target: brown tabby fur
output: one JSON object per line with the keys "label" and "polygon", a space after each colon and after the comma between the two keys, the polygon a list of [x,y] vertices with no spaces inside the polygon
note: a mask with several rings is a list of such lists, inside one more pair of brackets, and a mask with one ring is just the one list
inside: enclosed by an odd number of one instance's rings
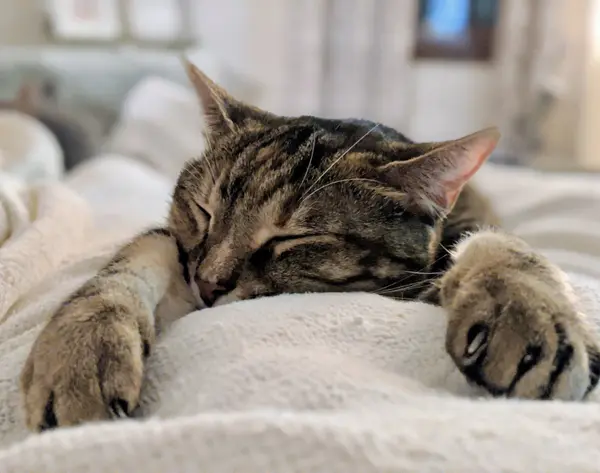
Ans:
{"label": "brown tabby fur", "polygon": [[415,144],[390,128],[365,121],[278,117],[236,101],[191,65],[187,66],[209,124],[204,159],[189,162],[180,174],[166,227],[144,233],[120,251],[109,265],[71,297],[50,320],[33,347],[20,378],[29,428],[42,429],[129,414],[138,404],[145,356],[150,352],[158,326],[197,307],[290,292],[368,291],[403,299],[422,298],[442,305],[448,313],[447,351],[467,378],[492,394],[537,399],[581,399],[597,384],[600,358],[597,340],[576,308],[576,303],[563,273],[516,238],[491,230],[477,229],[498,223],[490,207],[475,189],[464,185],[493,149],[499,136],[491,129],[449,143]]}

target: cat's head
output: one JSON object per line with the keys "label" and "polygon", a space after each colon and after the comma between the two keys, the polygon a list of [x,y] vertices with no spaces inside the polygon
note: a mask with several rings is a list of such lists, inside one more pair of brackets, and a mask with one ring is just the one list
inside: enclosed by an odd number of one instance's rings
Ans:
{"label": "cat's head", "polygon": [[197,297],[208,305],[288,292],[367,291],[409,296],[422,287],[422,281],[435,257],[442,219],[452,208],[463,186],[490,154],[500,137],[495,129],[488,129],[451,142],[415,144],[389,127],[363,120],[327,120],[308,116],[293,118],[277,116],[242,103],[229,95],[193,66],[188,64],[188,73],[199,97],[205,115],[207,147],[203,157],[188,163],[182,171],[174,192],[170,222],[188,256],[189,279]]}

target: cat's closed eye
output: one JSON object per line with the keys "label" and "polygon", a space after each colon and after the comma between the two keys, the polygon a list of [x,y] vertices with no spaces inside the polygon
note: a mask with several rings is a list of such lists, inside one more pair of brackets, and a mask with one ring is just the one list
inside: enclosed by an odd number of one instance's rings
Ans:
{"label": "cat's closed eye", "polygon": [[338,241],[336,237],[330,234],[326,234],[312,233],[314,234],[283,235],[272,237],[263,245],[273,249],[274,255],[278,256],[287,251],[295,247],[302,245],[320,243],[334,243]]}
{"label": "cat's closed eye", "polygon": [[274,236],[268,239],[263,245],[268,245],[272,246],[280,243],[292,241],[298,242],[305,239],[309,239],[314,240],[315,237],[319,237],[326,236],[325,234],[314,233],[312,234],[290,234],[286,235],[286,234]]}
{"label": "cat's closed eye", "polygon": [[208,222],[210,222],[212,218],[212,215],[210,211],[204,206],[195,201],[192,203],[194,203],[197,209],[201,212]]}

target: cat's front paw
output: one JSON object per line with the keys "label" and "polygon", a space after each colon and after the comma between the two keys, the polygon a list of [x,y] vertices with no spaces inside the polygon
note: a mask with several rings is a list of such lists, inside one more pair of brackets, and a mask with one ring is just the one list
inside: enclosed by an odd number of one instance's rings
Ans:
{"label": "cat's front paw", "polygon": [[58,426],[74,425],[87,421],[100,420],[129,415],[137,405],[142,382],[144,354],[148,351],[153,334],[148,317],[136,317],[130,306],[106,302],[101,295],[91,293],[89,297],[74,297],[58,311],[43,330],[35,342],[21,374],[21,387],[23,394],[27,426],[33,430],[43,430]]}
{"label": "cat's front paw", "polygon": [[[497,262],[492,258],[481,264],[467,258],[463,261],[459,260],[440,282],[441,302],[449,316],[446,340],[446,349],[460,370],[469,381],[483,388],[493,395],[534,399],[582,400],[596,385],[600,374],[600,347],[584,316],[577,312],[570,290],[557,269],[537,255],[513,248],[504,262],[500,253],[494,252]],[[514,258],[524,257],[522,266]]]}

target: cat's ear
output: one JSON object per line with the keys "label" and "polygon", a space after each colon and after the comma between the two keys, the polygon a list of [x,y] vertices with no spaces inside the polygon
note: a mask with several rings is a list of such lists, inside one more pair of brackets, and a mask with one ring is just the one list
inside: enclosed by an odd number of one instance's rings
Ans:
{"label": "cat's ear", "polygon": [[219,86],[187,59],[183,59],[188,78],[193,86],[201,104],[206,123],[210,130],[219,133],[224,133],[234,130],[236,127],[234,120],[237,101]]}
{"label": "cat's ear", "polygon": [[394,161],[377,168],[378,179],[400,191],[413,203],[425,209],[447,214],[453,207],[463,187],[482,165],[490,155],[498,143],[500,136],[499,131],[495,128],[489,128],[456,140],[432,144],[416,145],[423,149],[423,154],[406,161]]}
{"label": "cat's ear", "polygon": [[258,119],[264,112],[245,104],[231,96],[221,87],[214,82],[205,74],[184,57],[183,62],[189,79],[193,86],[202,106],[204,117],[209,130],[209,134],[215,134],[219,135],[228,133],[236,130],[247,118]]}

